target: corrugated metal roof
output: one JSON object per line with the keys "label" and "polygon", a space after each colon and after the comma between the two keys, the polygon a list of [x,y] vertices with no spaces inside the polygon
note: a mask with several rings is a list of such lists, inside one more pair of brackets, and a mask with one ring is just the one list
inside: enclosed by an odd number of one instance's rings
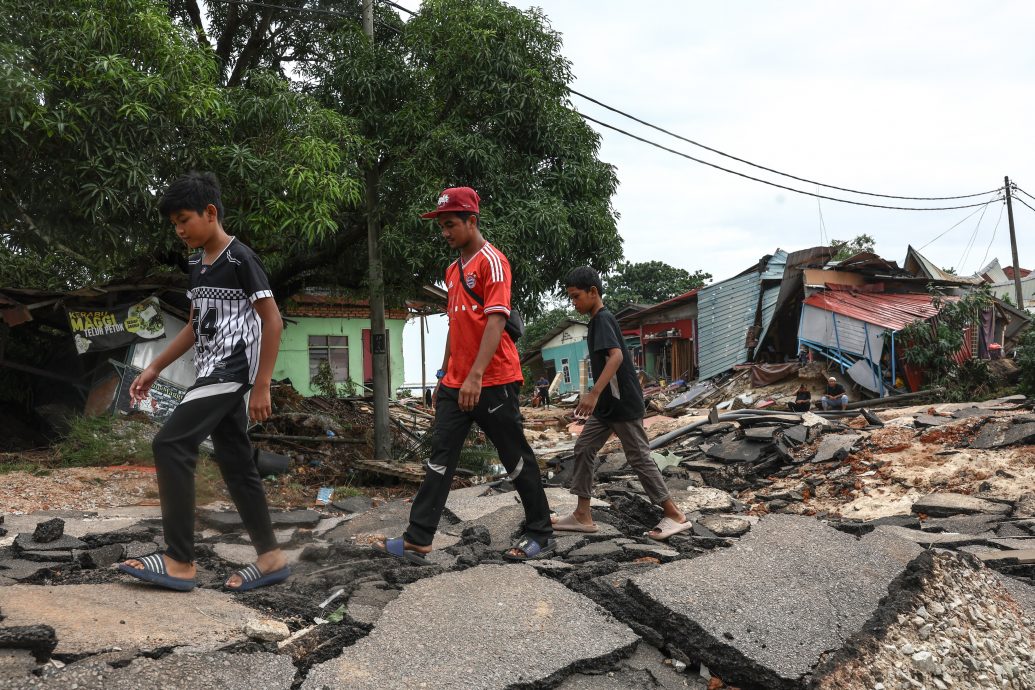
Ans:
{"label": "corrugated metal roof", "polygon": [[[804,304],[847,316],[895,331],[901,330],[918,319],[929,319],[939,312],[934,305],[931,296],[923,294],[854,293],[845,291],[820,291],[805,299]],[[947,300],[959,299],[947,296]]]}
{"label": "corrugated metal roof", "polygon": [[699,379],[703,380],[722,373],[747,360],[748,353],[746,345],[748,329],[754,325],[761,284],[758,273],[753,272],[699,289],[698,295],[699,364]]}
{"label": "corrugated metal roof", "polygon": [[766,289],[762,295],[762,317],[761,322],[762,328],[758,340],[759,345],[764,341],[775,314],[777,302],[780,293],[781,285],[776,285]]}

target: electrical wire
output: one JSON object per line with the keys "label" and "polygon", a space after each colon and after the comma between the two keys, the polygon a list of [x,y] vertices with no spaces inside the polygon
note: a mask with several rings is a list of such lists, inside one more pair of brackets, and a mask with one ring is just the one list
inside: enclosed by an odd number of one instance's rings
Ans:
{"label": "electrical wire", "polygon": [[569,92],[615,113],[680,140],[719,155],[771,173],[799,181],[835,190],[868,196],[901,200],[938,201],[972,198],[986,195],[999,190],[990,190],[979,193],[951,196],[927,197],[889,195],[862,191],[818,182],[754,163],[703,144],[648,122],[568,87]]}
{"label": "electrical wire", "polygon": [[[827,200],[867,207],[895,210],[920,211],[936,211],[962,209],[979,207],[991,203],[992,200],[970,204],[938,207],[927,207],[921,208],[884,205],[838,198],[797,189],[732,170],[665,146],[622,129],[613,125],[608,124],[575,110],[575,112],[586,120],[654,147],[701,164],[747,179],[788,191]],[[987,193],[1000,192],[998,188]]]}
{"label": "electrical wire", "polygon": [[1035,207],[1032,206],[1022,199],[1022,198],[1014,196],[1013,199],[1017,201],[1027,207],[1034,212],[1035,212]]}
{"label": "electrical wire", "polygon": [[923,245],[918,248],[918,251],[925,248],[970,218],[978,213],[978,209],[970,213],[962,219],[948,228],[948,229],[942,232]]}
{"label": "electrical wire", "polygon": [[1030,194],[1023,189],[1012,183],[1012,189],[1021,193],[1027,196],[1035,202],[1035,197]]}
{"label": "electrical wire", "polygon": [[977,223],[969,241],[965,248],[960,260],[957,266],[958,270],[962,273],[966,261],[969,256],[970,252],[973,247],[979,232],[980,227],[987,209],[987,204],[982,210]]}
{"label": "electrical wire", "polygon": [[822,211],[821,204],[821,199],[817,199],[817,205],[820,223],[820,244],[825,246],[827,236],[828,236]]}
{"label": "electrical wire", "polygon": [[1000,208],[1000,213],[993,231],[992,236],[986,249],[986,252],[982,260],[981,265],[983,267],[987,265],[987,258],[997,233],[997,230],[1001,222],[1005,208],[1005,203],[1003,203]]}
{"label": "electrical wire", "polygon": [[[645,121],[568,87],[569,92],[630,119],[696,146],[759,169],[799,181],[830,189],[868,196],[893,199],[921,201],[938,201],[973,198],[999,192],[1002,188],[972,194],[940,197],[914,197],[879,194],[830,185],[806,179],[753,163],[702,144]],[[590,117],[574,109],[577,114],[587,120],[647,144],[719,170],[788,191],[847,204],[893,210],[934,211],[981,207],[982,202],[971,204],[923,208],[883,205],[843,199],[797,189],[728,169],[667,147]],[[251,6],[348,18],[353,19],[350,15],[337,11],[303,7],[292,7],[255,0],[209,0],[209,2],[219,2],[244,6]],[[389,0],[377,0],[414,17],[417,13]],[[401,34],[397,28],[378,22],[381,26]]]}

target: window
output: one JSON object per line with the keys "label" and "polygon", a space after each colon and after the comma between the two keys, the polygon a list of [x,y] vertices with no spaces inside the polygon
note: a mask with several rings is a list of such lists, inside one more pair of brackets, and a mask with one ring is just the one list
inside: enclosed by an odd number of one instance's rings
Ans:
{"label": "window", "polygon": [[563,373],[563,382],[567,384],[571,384],[571,377],[570,372],[569,361],[566,357],[561,360],[562,371]]}
{"label": "window", "polygon": [[308,340],[309,366],[310,381],[318,374],[321,361],[328,361],[334,376],[334,381],[340,383],[348,382],[349,376],[348,336],[319,336],[309,335]]}

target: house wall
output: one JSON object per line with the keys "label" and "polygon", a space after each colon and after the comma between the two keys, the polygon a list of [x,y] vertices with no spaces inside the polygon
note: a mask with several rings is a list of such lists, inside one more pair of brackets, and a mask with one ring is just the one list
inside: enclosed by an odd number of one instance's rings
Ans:
{"label": "house wall", "polygon": [[[541,350],[544,363],[552,362],[558,374],[562,371],[562,360],[567,359],[570,376],[570,381],[566,382],[562,379],[557,390],[559,394],[566,394],[580,389],[579,362],[588,356],[588,342],[584,339],[550,347],[545,347]],[[588,387],[592,378],[590,374],[590,380],[585,383]]]}
{"label": "house wall", "polygon": [[[358,392],[362,391],[364,366],[363,329],[369,329],[369,318],[326,318],[290,316],[291,322],[285,320],[280,349],[273,374],[275,379],[290,378],[295,388],[305,397],[320,394],[310,385],[309,370],[308,337],[312,335],[343,336],[348,337],[349,359],[349,377],[355,384]],[[396,390],[404,383],[404,367],[402,337],[405,320],[400,318],[388,318],[386,322],[389,350],[389,365],[391,385],[390,395],[394,396]]]}

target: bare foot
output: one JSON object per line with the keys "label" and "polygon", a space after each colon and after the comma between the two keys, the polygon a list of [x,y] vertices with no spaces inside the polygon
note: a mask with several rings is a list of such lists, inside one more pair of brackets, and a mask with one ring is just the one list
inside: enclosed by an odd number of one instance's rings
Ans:
{"label": "bare foot", "polygon": [[[193,579],[196,575],[196,565],[192,562],[183,562],[175,560],[164,553],[162,556],[168,575],[178,578]],[[129,559],[123,562],[132,568],[141,569],[145,568],[144,563],[137,559]]]}
{"label": "bare foot", "polygon": [[[280,570],[287,566],[287,559],[281,549],[278,548],[271,551],[266,552],[258,556],[255,565],[256,567],[263,575]],[[227,588],[236,589],[243,584],[243,580],[239,574],[235,573],[226,580],[225,585]]]}

